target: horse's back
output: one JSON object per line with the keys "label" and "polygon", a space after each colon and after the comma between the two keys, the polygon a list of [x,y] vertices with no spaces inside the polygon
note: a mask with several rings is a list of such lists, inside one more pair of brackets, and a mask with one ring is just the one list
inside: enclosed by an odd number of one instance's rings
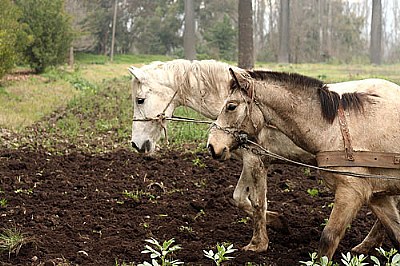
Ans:
{"label": "horse's back", "polygon": [[370,79],[365,79],[361,80],[349,81],[337,83],[328,84],[329,89],[336,92],[341,95],[345,93],[350,93],[359,92],[373,94],[378,95],[384,98],[389,98],[397,94],[400,98],[400,86],[392,82],[382,79],[372,78]]}

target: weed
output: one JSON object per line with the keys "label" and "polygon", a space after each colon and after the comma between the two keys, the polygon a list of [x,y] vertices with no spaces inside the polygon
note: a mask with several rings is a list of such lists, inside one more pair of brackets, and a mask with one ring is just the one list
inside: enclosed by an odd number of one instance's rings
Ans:
{"label": "weed", "polygon": [[203,250],[204,254],[204,256],[214,261],[215,265],[220,266],[222,262],[227,261],[234,258],[235,257],[230,257],[225,255],[235,252],[238,249],[234,249],[232,244],[226,247],[226,246],[222,244],[222,245],[217,244],[216,249],[217,247],[217,251],[215,254],[213,250],[208,250],[210,251]]}
{"label": "weed", "polygon": [[18,255],[19,251],[22,246],[22,245],[26,243],[26,239],[24,235],[21,232],[21,231],[15,228],[8,228],[10,229],[5,229],[0,235],[0,251],[7,251],[10,257],[11,253],[16,253],[14,254]]}
{"label": "weed", "polygon": [[194,218],[194,220],[196,220],[201,217],[206,215],[206,214],[202,208],[196,215]]}
{"label": "weed", "polygon": [[201,168],[205,168],[206,166],[204,162],[202,162],[200,158],[196,158],[192,160],[193,165],[196,166],[200,167]]}
{"label": "weed", "polygon": [[315,197],[319,195],[319,191],[318,188],[314,188],[310,189],[307,189],[307,192],[310,196]]}
{"label": "weed", "polygon": [[189,234],[193,233],[193,228],[189,226],[180,226],[179,229],[179,231],[184,233],[185,232],[189,233]]}
{"label": "weed", "polygon": [[151,245],[145,245],[145,249],[141,253],[145,254],[148,253],[150,254],[150,258],[152,259],[150,263],[146,261],[137,266],[172,266],[184,264],[178,260],[171,260],[170,258],[173,252],[174,252],[182,248],[178,245],[171,245],[175,242],[174,238],[164,241],[161,245],[156,239],[152,238],[144,240]]}
{"label": "weed", "polygon": [[150,200],[154,200],[156,197],[150,193],[149,192],[145,192],[141,190],[131,191],[124,190],[122,193],[122,194],[124,197],[132,199],[134,202],[138,202],[144,197],[148,198]]}
{"label": "weed", "polygon": [[6,207],[8,202],[7,199],[3,198],[1,199],[0,200],[0,207],[5,208]]}
{"label": "weed", "polygon": [[131,263],[124,262],[124,261],[120,264],[119,265],[117,258],[115,261],[115,266],[135,266],[135,264],[133,262]]}
{"label": "weed", "polygon": [[311,171],[309,167],[305,167],[307,168],[304,168],[304,175],[307,177],[311,176]]}
{"label": "weed", "polygon": [[251,218],[249,217],[244,217],[240,218],[237,222],[237,223],[241,223],[246,224],[250,221]]}
{"label": "weed", "polygon": [[21,193],[26,194],[28,195],[33,193],[33,189],[32,188],[28,189],[24,189],[21,188],[16,190],[15,189],[14,193],[19,194]]}

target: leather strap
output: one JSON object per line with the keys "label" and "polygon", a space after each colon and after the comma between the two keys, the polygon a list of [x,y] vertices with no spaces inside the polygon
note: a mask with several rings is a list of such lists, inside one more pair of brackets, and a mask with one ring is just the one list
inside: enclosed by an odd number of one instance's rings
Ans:
{"label": "leather strap", "polygon": [[350,135],[346,119],[343,107],[341,103],[339,104],[338,113],[338,117],[341,133],[343,138],[345,151],[346,159],[350,161],[354,161],[353,148],[352,148]]}
{"label": "leather strap", "polygon": [[372,167],[381,168],[400,169],[400,153],[373,152],[367,151],[353,151],[353,160],[348,160],[346,154],[342,151],[325,151],[317,153],[316,157],[318,166],[323,167]]}

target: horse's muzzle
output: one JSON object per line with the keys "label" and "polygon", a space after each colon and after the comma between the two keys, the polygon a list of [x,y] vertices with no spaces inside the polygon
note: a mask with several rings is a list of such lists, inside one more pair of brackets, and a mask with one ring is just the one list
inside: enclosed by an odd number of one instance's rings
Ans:
{"label": "horse's muzzle", "polygon": [[209,143],[207,147],[210,154],[211,154],[214,159],[223,160],[225,160],[227,156],[227,147],[225,147],[221,150],[222,151],[217,153],[215,150],[213,145]]}
{"label": "horse's muzzle", "polygon": [[142,153],[146,153],[150,151],[151,147],[151,142],[148,140],[147,140],[140,146],[142,147],[138,147],[135,142],[132,141],[131,143],[132,147],[138,151],[138,152]]}

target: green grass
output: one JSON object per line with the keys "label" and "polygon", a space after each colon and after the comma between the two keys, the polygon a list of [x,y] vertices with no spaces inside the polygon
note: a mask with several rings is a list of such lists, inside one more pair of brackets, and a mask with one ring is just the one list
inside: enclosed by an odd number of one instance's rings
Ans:
{"label": "green grass", "polygon": [[[147,64],[153,61],[166,61],[174,59],[168,56],[158,55],[143,55],[125,54],[121,55],[117,54],[119,55],[115,55],[112,64]],[[99,55],[84,53],[77,53],[75,59],[75,60],[81,64],[105,64],[109,63],[111,64],[109,56]]]}
{"label": "green grass", "polygon": [[[140,66],[155,60],[163,61],[173,59],[165,56],[139,55],[117,55],[112,64],[103,56],[79,53],[76,57],[76,65],[74,69],[64,67],[57,69],[50,69],[42,75],[32,75],[27,79],[16,81],[3,81],[0,85],[0,127],[20,132],[37,121],[41,121],[43,130],[35,135],[31,131],[31,137],[36,138],[45,146],[53,146],[62,141],[72,143],[78,142],[89,149],[95,151],[103,151],[107,149],[101,147],[120,146],[128,147],[131,133],[132,104],[131,99],[130,76],[126,68],[133,64]],[[387,79],[400,84],[400,64],[379,66],[369,65],[302,64],[269,64],[257,64],[256,68],[263,68],[279,71],[296,72],[321,79],[327,83],[358,79],[375,77]],[[185,147],[186,142],[195,143],[200,150],[204,148],[209,125],[183,122],[168,122],[168,140],[172,147]],[[204,120],[206,119],[191,109],[182,107],[175,110],[175,115]],[[53,110],[62,109],[57,115],[52,116]]]}
{"label": "green grass", "polygon": [[5,229],[0,235],[0,251],[4,252],[8,252],[9,256],[10,255],[14,252],[17,256],[19,252],[19,251],[23,244],[25,244],[27,241],[26,237],[24,236],[22,232],[15,228],[8,228],[10,229]]}

